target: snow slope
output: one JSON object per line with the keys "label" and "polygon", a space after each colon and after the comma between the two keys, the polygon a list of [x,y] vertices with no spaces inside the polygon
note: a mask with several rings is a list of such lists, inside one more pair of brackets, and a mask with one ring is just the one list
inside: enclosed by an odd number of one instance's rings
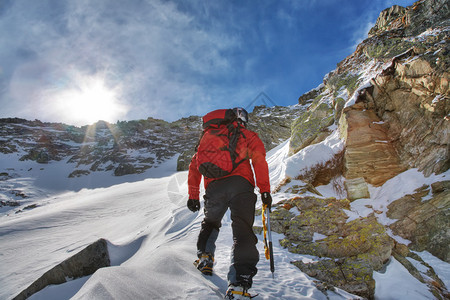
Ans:
{"label": "snow slope", "polygon": [[[33,299],[138,299],[182,299],[186,298],[209,299],[224,295],[227,287],[226,277],[232,240],[229,215],[224,218],[223,227],[217,245],[215,275],[211,278],[202,276],[192,264],[196,254],[196,240],[203,213],[192,213],[186,208],[187,172],[181,172],[166,177],[143,180],[139,182],[119,184],[111,187],[65,193],[51,199],[44,199],[46,204],[29,211],[1,218],[0,229],[0,267],[0,299],[10,299],[52,267],[81,250],[101,237],[109,240],[113,267],[98,270],[94,275],[56,286],[48,287],[30,298]],[[280,298],[291,299],[307,298],[326,299],[325,295],[315,288],[313,281],[288,262],[295,257],[277,246],[274,253],[277,258],[275,279],[271,278],[269,267],[263,256],[263,246],[260,242],[258,246],[261,253],[260,271],[255,279],[254,290],[261,294],[260,299]],[[349,294],[343,291],[330,295],[332,299],[345,299]]]}
{"label": "snow slope", "polygon": [[[46,271],[100,238],[108,239],[113,267],[100,269],[91,276],[70,281],[64,284],[48,287],[32,296],[32,299],[219,299],[225,293],[227,286],[226,278],[232,241],[229,215],[225,216],[217,244],[215,276],[205,277],[192,266],[196,255],[196,241],[203,212],[192,213],[185,206],[187,198],[187,172],[174,173],[176,160],[174,159],[159,169],[161,177],[114,185],[106,188],[85,189],[75,192],[68,192],[39,200],[41,206],[23,213],[0,217],[0,299],[11,299]],[[256,299],[355,299],[358,298],[341,290],[329,291],[327,296],[317,289],[313,280],[288,262],[295,260],[312,261],[318,258],[289,253],[276,242],[283,237],[274,233],[275,279],[271,275],[268,262],[264,259],[262,237],[258,235],[259,241],[260,260],[252,291],[260,294]],[[426,286],[416,281],[401,269],[401,265],[392,261],[384,274],[376,275],[378,299],[383,299],[387,290],[392,286],[392,279],[399,274],[408,279],[397,281],[398,287],[412,291],[396,299],[433,299]],[[269,153],[272,184],[279,182],[294,165],[293,158],[287,161],[286,150],[287,142]],[[448,265],[426,253],[422,253],[436,269],[448,270]],[[329,147],[330,151],[339,146],[340,141],[331,139],[316,147]],[[449,275],[442,271],[441,278],[448,283]],[[321,192],[332,193],[331,188],[323,187]],[[284,194],[275,194],[275,201],[282,199]],[[317,162],[326,158],[328,154],[316,158]],[[261,220],[258,216],[255,225],[261,225]],[[306,149],[304,153],[311,153],[311,149]]]}

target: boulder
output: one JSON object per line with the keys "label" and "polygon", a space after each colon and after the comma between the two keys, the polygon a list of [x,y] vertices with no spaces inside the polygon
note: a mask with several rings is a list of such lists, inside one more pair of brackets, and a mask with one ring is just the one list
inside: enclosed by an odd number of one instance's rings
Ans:
{"label": "boulder", "polygon": [[373,299],[375,290],[375,281],[372,277],[373,269],[366,261],[355,258],[349,258],[340,260],[330,259],[325,259],[310,263],[304,263],[301,261],[297,261],[291,262],[303,272],[310,276],[332,285],[338,287],[356,295],[369,299]]}
{"label": "boulder", "polygon": [[428,196],[429,198],[430,191],[429,187],[425,186],[418,190],[413,194],[407,195],[391,203],[388,207],[387,217],[398,220],[390,226],[394,234],[398,235],[412,242],[410,248],[420,252],[426,250],[434,255],[447,262],[450,262],[450,233],[448,229],[450,226],[450,189],[448,189],[449,180],[444,182],[434,183],[434,191],[429,200],[422,200]]}
{"label": "boulder", "polygon": [[[343,209],[349,209],[349,201],[345,199],[338,200],[333,198],[323,199],[309,196],[305,197],[300,196],[280,202],[272,214],[271,227],[279,233],[284,234],[285,238],[280,241],[280,244],[291,252],[327,258],[306,264],[298,260],[292,263],[309,275],[329,284],[366,298],[373,298],[375,283],[372,276],[374,270],[380,270],[389,259],[394,245],[393,241],[387,234],[384,226],[378,223],[373,215],[346,223],[348,217]],[[297,216],[289,210],[295,207],[301,213]],[[317,240],[313,239],[316,233],[322,234],[322,238]]]}
{"label": "boulder", "polygon": [[370,194],[368,188],[368,186],[364,179],[365,178],[356,178],[354,179],[349,179],[344,182],[344,185],[347,192],[347,198],[351,201],[358,199],[365,198],[370,198]]}
{"label": "boulder", "polygon": [[74,279],[90,275],[100,268],[110,266],[110,260],[107,245],[107,241],[103,239],[99,239],[99,240],[90,245],[78,253],[62,262],[45,273],[17,296],[12,299],[15,300],[19,300],[26,299],[35,293],[50,285],[65,283],[70,279]]}
{"label": "boulder", "polygon": [[446,190],[450,190],[450,180],[446,180],[448,181],[444,181],[436,182],[431,184],[432,192],[434,194],[436,194],[442,192]]}

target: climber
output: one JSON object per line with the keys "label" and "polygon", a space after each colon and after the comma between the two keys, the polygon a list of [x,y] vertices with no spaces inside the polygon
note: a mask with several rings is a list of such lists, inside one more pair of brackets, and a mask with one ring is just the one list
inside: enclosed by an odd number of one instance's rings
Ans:
{"label": "climber", "polygon": [[[226,298],[235,299],[233,295],[249,296],[247,291],[252,285],[252,278],[257,272],[256,266],[259,259],[259,254],[256,246],[257,238],[253,232],[253,226],[257,196],[254,192],[256,179],[256,184],[261,194],[262,202],[270,207],[272,202],[268,170],[264,145],[256,133],[247,129],[248,117],[247,110],[239,108],[225,110],[218,110],[211,112],[203,117],[204,130],[195,154],[190,162],[188,180],[189,198],[187,205],[190,210],[196,213],[200,208],[199,196],[200,192],[199,186],[203,175],[205,188],[204,203],[204,215],[197,243],[197,254],[199,258],[196,262],[197,267],[203,274],[211,275],[214,262],[215,243],[221,226],[221,220],[229,207],[231,214],[233,241],[231,263],[228,274],[228,280],[229,286]],[[215,156],[209,158],[206,153],[215,151]],[[207,151],[201,150],[207,147]],[[225,142],[226,146],[220,145]]]}

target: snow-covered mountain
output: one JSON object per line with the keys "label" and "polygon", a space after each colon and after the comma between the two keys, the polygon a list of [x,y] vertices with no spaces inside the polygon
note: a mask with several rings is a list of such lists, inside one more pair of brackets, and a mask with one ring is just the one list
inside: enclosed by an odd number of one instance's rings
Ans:
{"label": "snow-covered mountain", "polygon": [[[141,180],[158,173],[158,167],[175,156],[179,157],[176,170],[186,170],[192,156],[201,132],[201,117],[192,116],[171,123],[161,120],[151,119],[112,123],[101,121],[89,126],[77,127],[59,123],[45,123],[38,120],[32,121],[15,118],[0,119],[0,212],[13,213],[30,207],[32,200],[38,197],[48,196],[55,192],[112,186],[117,183]],[[296,105],[289,107],[256,107],[250,115],[252,122],[251,128],[259,133],[267,149],[271,149],[290,136],[290,123],[307,107],[300,105]]]}
{"label": "snow-covered mountain", "polygon": [[[299,98],[299,104],[291,107],[257,108],[251,115],[252,129],[258,131],[266,146],[274,201],[271,226],[274,233],[275,279],[263,254],[262,235],[258,235],[261,256],[253,289],[260,299],[442,299],[449,298],[450,274],[449,270],[450,150],[449,52],[450,12],[448,0],[422,0],[407,8],[395,6],[382,12],[368,38],[359,45],[354,53],[338,64],[337,68],[325,76],[322,84]],[[196,240],[203,212],[191,213],[185,206],[187,198],[186,165],[200,133],[200,117],[191,117],[172,123],[151,119],[113,124],[102,122],[83,128],[16,119],[0,120],[0,237],[0,299],[23,298],[29,293],[32,299],[209,299],[222,297],[226,289],[226,277],[232,241],[229,216],[225,216],[218,242],[213,278],[203,277],[193,266]],[[99,252],[108,266],[95,267],[92,262]],[[79,258],[87,247],[101,250],[85,258]],[[78,259],[86,272],[80,277],[73,261]],[[255,231],[260,232],[261,217],[257,215]]]}

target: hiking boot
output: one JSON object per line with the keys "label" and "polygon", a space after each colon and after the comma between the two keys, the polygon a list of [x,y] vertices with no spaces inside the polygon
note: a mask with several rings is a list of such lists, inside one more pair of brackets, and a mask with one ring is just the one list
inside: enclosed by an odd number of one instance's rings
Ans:
{"label": "hiking boot", "polygon": [[196,265],[197,269],[205,275],[209,275],[212,276],[213,269],[214,259],[212,255],[207,253],[203,253],[198,260],[196,260],[194,264]]}
{"label": "hiking boot", "polygon": [[255,297],[258,295],[252,295],[249,293],[248,292],[248,288],[242,286],[238,286],[230,285],[228,288],[227,292],[224,299],[230,300],[245,299],[250,299]]}

